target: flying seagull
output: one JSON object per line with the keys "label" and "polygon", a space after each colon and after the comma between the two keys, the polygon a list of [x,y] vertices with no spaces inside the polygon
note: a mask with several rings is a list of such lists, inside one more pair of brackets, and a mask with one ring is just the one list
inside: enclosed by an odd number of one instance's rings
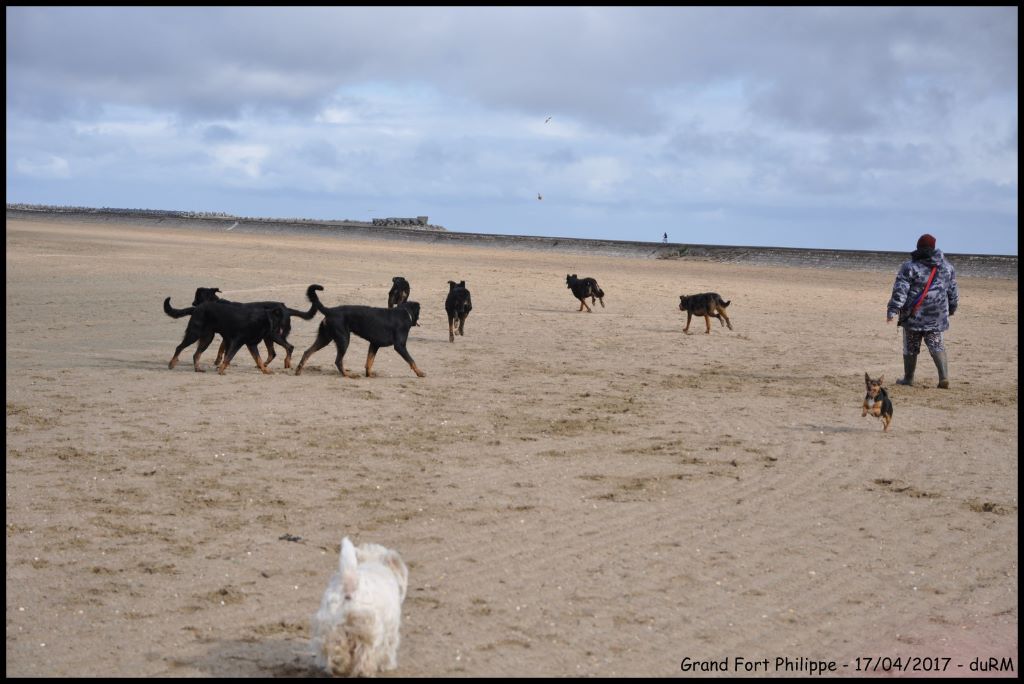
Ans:
{"label": "flying seagull", "polygon": [[542,200],[542,195],[539,193],[538,192],[537,198],[538,200]]}
{"label": "flying seagull", "polygon": [[545,124],[549,122],[552,118],[552,116],[548,116],[545,121]]}

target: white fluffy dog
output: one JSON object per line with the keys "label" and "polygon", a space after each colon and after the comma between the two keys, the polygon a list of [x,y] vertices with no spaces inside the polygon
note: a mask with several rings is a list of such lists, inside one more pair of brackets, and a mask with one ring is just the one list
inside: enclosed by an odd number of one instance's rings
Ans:
{"label": "white fluffy dog", "polygon": [[402,603],[405,597],[408,583],[408,569],[397,552],[373,543],[362,544],[357,549],[346,536],[342,541],[338,571],[333,576],[323,596],[319,610],[312,619],[312,641],[318,665],[334,676],[374,676],[378,671],[396,669]]}

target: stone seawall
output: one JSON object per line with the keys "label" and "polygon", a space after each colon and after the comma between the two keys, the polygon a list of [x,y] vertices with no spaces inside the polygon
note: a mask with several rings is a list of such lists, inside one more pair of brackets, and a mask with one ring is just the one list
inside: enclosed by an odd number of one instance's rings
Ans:
{"label": "stone seawall", "polygon": [[[570,238],[501,235],[373,226],[359,222],[285,222],[228,218],[163,218],[119,212],[88,211],[76,212],[54,212],[7,209],[7,219],[127,225],[156,228],[177,228],[263,234],[312,234],[334,237],[368,238],[506,248],[677,260],[696,260],[776,266],[844,269],[895,272],[901,262],[908,257],[909,252],[874,251],[668,243]],[[1017,279],[1018,257],[1009,255],[946,254],[961,276],[973,277]]]}

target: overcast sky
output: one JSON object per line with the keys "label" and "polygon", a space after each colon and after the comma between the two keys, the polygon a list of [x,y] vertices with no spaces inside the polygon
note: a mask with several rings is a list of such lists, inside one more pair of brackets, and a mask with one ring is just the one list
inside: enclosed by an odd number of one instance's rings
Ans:
{"label": "overcast sky", "polygon": [[911,251],[920,233],[931,232],[947,252],[1018,254],[1018,7],[725,7],[161,8],[7,7],[6,190],[8,202],[210,211],[252,216],[357,219],[423,216],[454,231],[659,241],[665,231],[672,242]]}

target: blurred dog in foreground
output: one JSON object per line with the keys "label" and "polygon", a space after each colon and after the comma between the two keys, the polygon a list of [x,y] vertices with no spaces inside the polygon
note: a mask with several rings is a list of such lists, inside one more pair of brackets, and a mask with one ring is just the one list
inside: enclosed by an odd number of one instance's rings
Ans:
{"label": "blurred dog in foreground", "polygon": [[334,676],[373,676],[380,671],[396,669],[400,635],[401,605],[405,598],[408,582],[408,569],[397,552],[373,543],[362,544],[357,549],[346,536],[342,539],[338,571],[333,575],[323,596],[319,610],[312,619],[312,642],[318,665]]}

